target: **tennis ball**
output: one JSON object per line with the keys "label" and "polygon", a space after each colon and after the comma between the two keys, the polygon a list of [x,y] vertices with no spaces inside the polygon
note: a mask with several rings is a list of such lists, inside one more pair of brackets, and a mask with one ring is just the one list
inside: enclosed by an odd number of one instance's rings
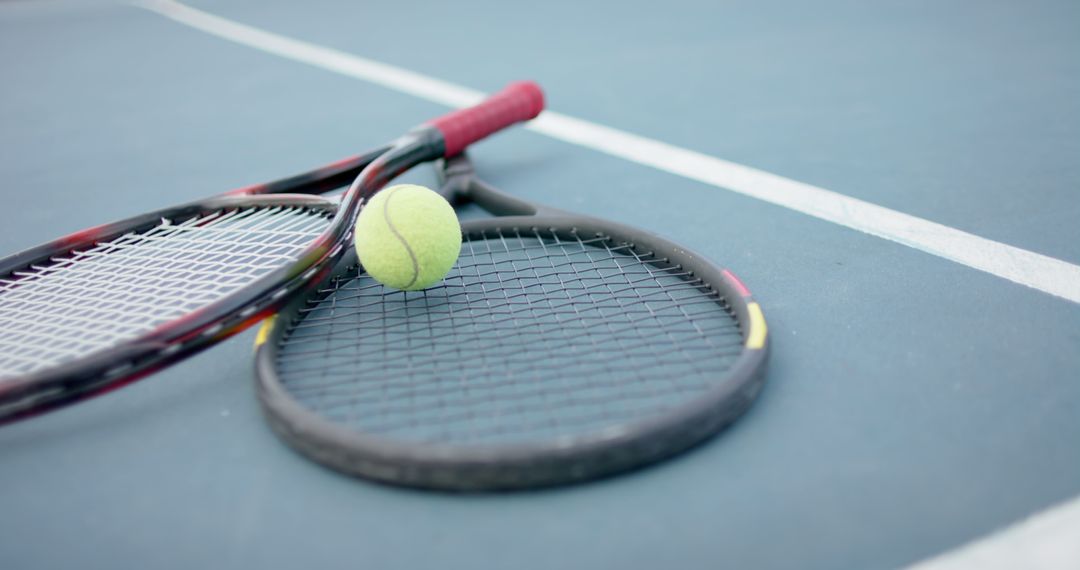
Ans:
{"label": "tennis ball", "polygon": [[422,186],[405,184],[384,189],[367,202],[358,216],[354,235],[356,252],[366,272],[382,284],[401,290],[420,290],[440,281],[455,264],[461,249],[461,228],[452,206],[436,192]]}

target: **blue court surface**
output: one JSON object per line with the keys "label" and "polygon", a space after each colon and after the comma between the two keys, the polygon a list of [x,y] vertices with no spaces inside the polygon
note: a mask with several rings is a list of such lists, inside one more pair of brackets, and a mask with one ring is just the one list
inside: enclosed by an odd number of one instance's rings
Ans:
{"label": "blue court surface", "polygon": [[[546,90],[549,110],[528,128],[515,128],[477,145],[471,154],[484,177],[522,197],[648,229],[695,249],[738,273],[761,303],[769,324],[772,352],[765,390],[749,413],[709,443],[659,465],[596,482],[541,491],[493,494],[451,494],[400,489],[343,476],[299,457],[276,438],[262,419],[252,382],[252,330],[123,390],[56,413],[0,428],[0,566],[7,568],[624,568],[869,569],[1080,568],[1080,4],[1073,1],[999,2],[704,2],[377,2],[123,1],[0,1],[0,174],[5,182],[0,253],[14,252],[78,229],[297,172],[372,147],[421,122],[519,79],[536,79]],[[431,170],[421,167],[405,178],[431,184]]]}

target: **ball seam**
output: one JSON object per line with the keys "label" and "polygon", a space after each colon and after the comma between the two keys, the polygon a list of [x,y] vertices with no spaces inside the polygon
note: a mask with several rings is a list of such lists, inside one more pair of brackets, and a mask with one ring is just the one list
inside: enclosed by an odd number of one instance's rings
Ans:
{"label": "ball seam", "polygon": [[413,272],[412,280],[399,288],[405,289],[414,284],[417,280],[419,276],[419,266],[417,258],[408,243],[395,227],[390,218],[388,210],[390,202],[394,195],[400,188],[390,189],[390,191],[383,203],[382,213],[384,220],[391,232],[402,245],[409,256],[412,264]]}

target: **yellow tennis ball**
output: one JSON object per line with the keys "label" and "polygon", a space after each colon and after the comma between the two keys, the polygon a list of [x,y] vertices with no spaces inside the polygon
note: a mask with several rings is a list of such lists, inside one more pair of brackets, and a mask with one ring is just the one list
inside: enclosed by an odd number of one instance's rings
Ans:
{"label": "yellow tennis ball", "polygon": [[436,192],[422,186],[405,184],[387,188],[376,194],[362,209],[357,219],[354,237],[356,250],[360,261],[367,273],[382,284],[401,290],[418,290],[423,289],[443,279],[457,260],[461,247],[461,228],[452,206]]}

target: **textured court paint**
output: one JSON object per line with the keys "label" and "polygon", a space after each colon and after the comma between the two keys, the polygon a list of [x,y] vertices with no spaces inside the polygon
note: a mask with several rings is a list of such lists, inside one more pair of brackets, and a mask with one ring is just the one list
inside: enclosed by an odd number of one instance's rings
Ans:
{"label": "textured court paint", "polygon": [[[1080,304],[1080,266],[969,233],[805,183],[565,115],[546,111],[526,127],[548,136],[751,197],[889,240]],[[485,97],[483,93],[375,61],[267,32],[185,6],[172,0],[135,0],[135,4],[184,24],[228,40],[286,58],[378,84],[434,102],[457,107],[471,106]]]}
{"label": "textured court paint", "polygon": [[1012,246],[828,190],[749,167],[593,123],[546,111],[530,124],[529,128],[556,138],[761,200],[910,247],[1080,304],[1080,267],[1061,260]]}
{"label": "textured court paint", "polygon": [[432,78],[393,66],[357,57],[353,55],[281,36],[210,14],[170,0],[133,0],[133,4],[158,13],[176,21],[216,36],[286,58],[355,78],[361,78],[410,95],[452,107],[467,107],[477,104],[485,98],[484,93]]}
{"label": "textured court paint", "polygon": [[1080,560],[1080,539],[1077,532],[1080,527],[1080,499],[1075,499],[1042,512],[999,532],[942,555],[911,566],[907,570],[1009,570],[1022,568],[1026,570],[1052,570],[1073,568],[1076,561]]}
{"label": "textured court paint", "polygon": [[758,349],[763,348],[767,334],[767,325],[758,303],[754,302],[748,304],[748,310],[750,317],[750,331],[746,343],[746,347],[752,349]]}

